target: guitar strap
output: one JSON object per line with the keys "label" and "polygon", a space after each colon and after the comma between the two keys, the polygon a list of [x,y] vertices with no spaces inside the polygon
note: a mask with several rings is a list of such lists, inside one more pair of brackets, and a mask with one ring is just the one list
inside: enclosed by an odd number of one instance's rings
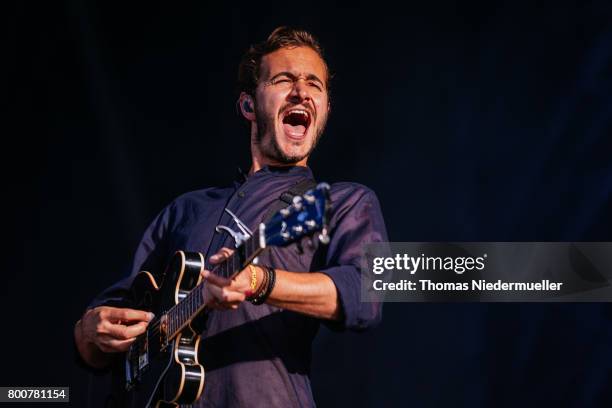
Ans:
{"label": "guitar strap", "polygon": [[[292,203],[293,197],[301,195],[310,189],[314,188],[317,184],[314,180],[308,178],[297,182],[286,191],[281,194],[277,200],[272,203],[262,219],[262,222],[266,223],[272,218],[274,214]],[[208,259],[209,254],[214,253],[221,248],[224,238],[224,234],[213,234],[206,253],[206,258]],[[224,216],[228,216],[220,209],[219,213],[217,225],[221,224]],[[227,208],[228,205],[233,197],[232,194],[227,200],[223,208]]]}
{"label": "guitar strap", "polygon": [[266,213],[262,221],[265,223],[271,219],[275,213],[288,206],[292,204],[294,196],[301,196],[307,191],[316,187],[317,183],[315,180],[307,178],[295,184],[288,190],[284,192],[279,196],[278,200],[274,202]]}

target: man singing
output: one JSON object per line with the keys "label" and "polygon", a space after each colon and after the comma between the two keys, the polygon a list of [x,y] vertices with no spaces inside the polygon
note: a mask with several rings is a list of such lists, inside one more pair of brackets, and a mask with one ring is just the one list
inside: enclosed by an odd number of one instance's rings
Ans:
{"label": "man singing", "polygon": [[[381,318],[381,304],[360,302],[361,257],[363,245],[387,240],[383,218],[376,195],[364,186],[353,183],[336,183],[331,186],[330,245],[271,247],[260,255],[257,264],[243,270],[231,281],[204,271],[208,291],[213,299],[199,349],[199,360],[206,370],[206,380],[202,396],[194,405],[206,407],[310,407],[315,405],[309,381],[312,342],[321,322],[334,330],[364,330],[377,324]],[[239,223],[254,231],[282,194],[314,178],[306,163],[324,130],[330,109],[329,95],[330,73],[317,40],[307,32],[280,26],[264,41],[251,47],[241,61],[238,78],[240,92],[238,103],[241,115],[249,122],[252,165],[248,175],[230,187],[198,190],[178,197],[159,214],[146,231],[137,249],[130,275],[98,296],[75,326],[75,339],[80,356],[87,365],[96,368],[106,368],[116,353],[125,352],[138,335],[144,332],[152,317],[150,313],[128,308],[124,298],[134,276],[141,270],[161,271],[176,250],[195,251],[210,255],[208,267],[221,262],[231,253],[232,237],[214,230],[218,224],[236,229]]]}

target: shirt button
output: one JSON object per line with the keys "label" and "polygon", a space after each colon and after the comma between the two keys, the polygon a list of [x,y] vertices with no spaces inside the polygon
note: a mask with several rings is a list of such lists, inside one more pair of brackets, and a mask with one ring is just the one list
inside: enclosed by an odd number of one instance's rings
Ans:
{"label": "shirt button", "polygon": [[243,191],[239,191],[238,193],[238,197],[243,198],[245,196],[245,192]]}

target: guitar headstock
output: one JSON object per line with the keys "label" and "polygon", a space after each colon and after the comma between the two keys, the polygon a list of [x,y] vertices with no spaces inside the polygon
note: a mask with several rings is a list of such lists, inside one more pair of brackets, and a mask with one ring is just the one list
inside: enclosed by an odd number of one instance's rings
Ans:
{"label": "guitar headstock", "polygon": [[319,183],[316,188],[308,191],[303,196],[295,196],[292,204],[276,213],[267,224],[261,224],[260,231],[260,239],[265,240],[265,246],[285,246],[297,241],[303,237],[308,236],[320,231],[318,238],[321,243],[326,244],[329,242],[329,238],[327,228],[327,215],[330,205],[329,192],[330,186],[326,183]]}

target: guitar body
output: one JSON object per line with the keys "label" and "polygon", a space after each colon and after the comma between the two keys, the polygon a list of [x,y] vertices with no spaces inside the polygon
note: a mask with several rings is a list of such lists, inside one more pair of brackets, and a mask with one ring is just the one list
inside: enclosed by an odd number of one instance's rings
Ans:
{"label": "guitar body", "polygon": [[[204,369],[198,360],[198,350],[200,342],[199,332],[193,328],[198,319],[196,319],[183,329],[176,337],[169,341],[165,340],[168,329],[167,322],[162,319],[154,319],[151,323],[157,326],[150,329],[146,336],[139,337],[116,368],[113,383],[114,390],[109,401],[109,406],[126,407],[175,407],[179,404],[189,404],[195,402],[202,393],[204,385]],[[178,251],[173,257],[164,274],[160,285],[151,273],[144,271],[137,275],[131,287],[130,300],[133,308],[152,312],[158,317],[177,304],[200,282],[200,274],[204,267],[204,257],[199,253]]]}

